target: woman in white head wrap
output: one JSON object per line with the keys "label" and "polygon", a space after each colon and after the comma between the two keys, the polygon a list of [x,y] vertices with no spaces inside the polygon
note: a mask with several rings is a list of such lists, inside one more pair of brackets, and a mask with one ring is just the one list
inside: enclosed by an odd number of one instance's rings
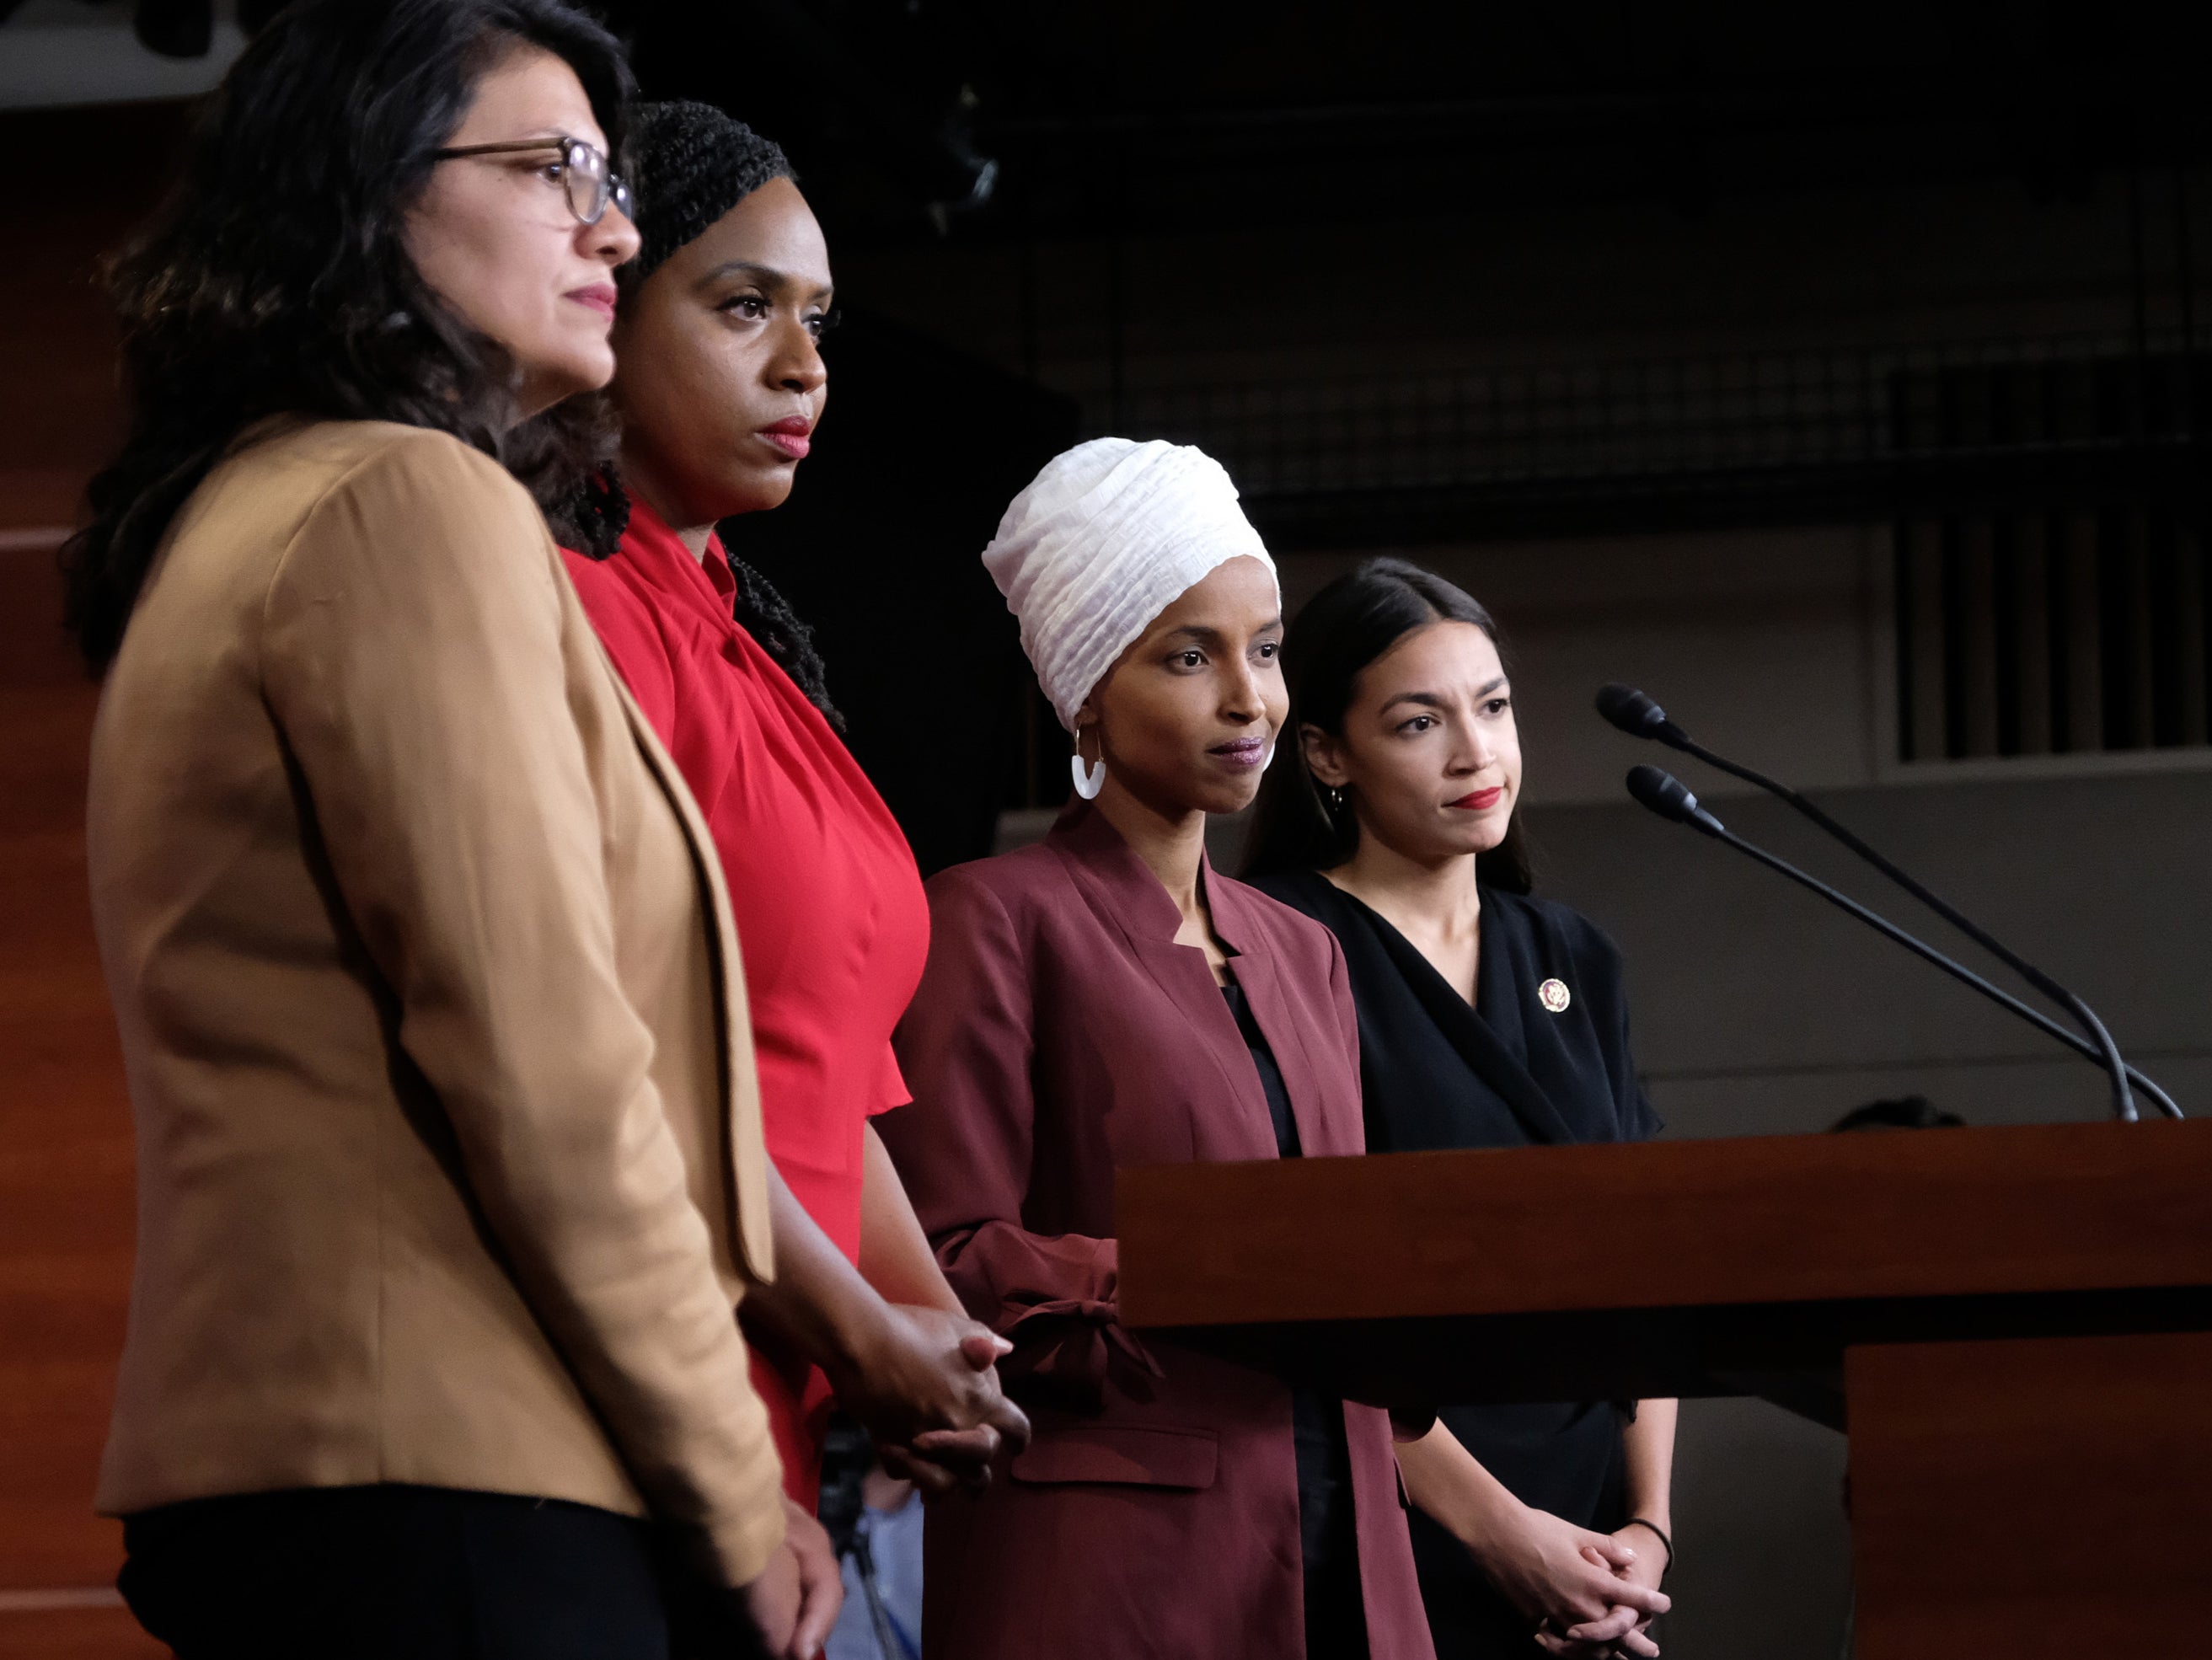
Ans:
{"label": "woman in white head wrap", "polygon": [[934,1660],[1279,1659],[1303,1655],[1431,1660],[1383,1413],[1297,1391],[1266,1374],[1128,1333],[1118,1324],[1112,1190],[1118,1164],[1358,1152],[1363,1147],[1355,1025],[1343,957],[1327,929],[1207,866],[1205,819],[1251,802],[1286,713],[1274,568],[1221,467],[1194,448],[1101,439],[1059,456],[1012,504],[984,557],[1015,616],[1045,692],[1073,734],[1079,793],[1043,843],[943,873],[929,884],[933,933],[928,964],[896,1043],[913,1102],[879,1122],[941,1264],[968,1310],[1016,1345],[1000,1371],[1031,1414],[1036,1438],[985,1495],[944,1500],[930,1511],[924,1651]]}

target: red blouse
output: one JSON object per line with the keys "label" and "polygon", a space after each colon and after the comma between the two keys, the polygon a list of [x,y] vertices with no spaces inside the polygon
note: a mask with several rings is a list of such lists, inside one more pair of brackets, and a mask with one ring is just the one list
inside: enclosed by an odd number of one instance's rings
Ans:
{"label": "red blouse", "polygon": [[[767,1149],[797,1200],[850,1260],[859,1260],[865,1119],[909,1099],[890,1045],[891,1032],[918,985],[928,946],[928,911],[913,854],[896,820],[827,721],[732,615],[736,585],[719,539],[711,538],[702,562],[643,503],[636,502],[618,553],[604,562],[567,552],[568,571],[602,642],[696,796],[720,850],[747,978]],[[830,1395],[819,1371],[775,1363],[756,1352],[754,1367],[785,1461],[787,1491],[812,1511]]]}

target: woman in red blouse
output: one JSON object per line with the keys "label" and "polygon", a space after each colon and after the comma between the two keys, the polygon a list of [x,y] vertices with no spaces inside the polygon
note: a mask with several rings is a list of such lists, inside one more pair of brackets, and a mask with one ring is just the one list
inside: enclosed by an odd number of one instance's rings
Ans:
{"label": "woman in red blouse", "polygon": [[868,1118],[908,1099],[889,1041],[923,970],[929,914],[904,835],[842,741],[808,633],[759,575],[726,556],[713,527],[719,520],[781,504],[827,395],[817,341],[832,296],[825,243],[780,150],[710,106],[676,102],[644,107],[632,131],[641,256],[621,273],[615,398],[624,427],[618,465],[570,518],[568,571],[605,647],[699,802],[716,841],[746,968],[768,1148],[782,1182],[775,1212],[776,1281],[744,1304],[757,1383],[770,1411],[792,1497],[811,1509],[831,1398],[866,1425],[892,1465],[932,1488],[982,1481],[1003,1440],[1025,1441],[1028,1423],[1000,1391],[994,1363],[1006,1346],[961,1311]]}

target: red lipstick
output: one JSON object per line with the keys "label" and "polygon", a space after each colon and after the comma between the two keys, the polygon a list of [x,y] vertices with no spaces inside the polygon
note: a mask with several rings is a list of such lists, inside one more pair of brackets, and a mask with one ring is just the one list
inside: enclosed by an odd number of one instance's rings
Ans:
{"label": "red lipstick", "polygon": [[811,451],[811,433],[813,423],[805,417],[791,417],[761,429],[761,435],[790,459],[794,460],[804,459]]}
{"label": "red lipstick", "polygon": [[1480,812],[1487,811],[1497,804],[1504,794],[1502,787],[1493,787],[1474,792],[1460,799],[1446,804],[1449,807]]}

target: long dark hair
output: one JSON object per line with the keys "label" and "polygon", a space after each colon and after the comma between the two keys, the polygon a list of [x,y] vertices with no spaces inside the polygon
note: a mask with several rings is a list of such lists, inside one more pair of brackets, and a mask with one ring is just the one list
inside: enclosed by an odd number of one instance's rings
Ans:
{"label": "long dark hair", "polygon": [[[1297,734],[1307,724],[1339,738],[1360,674],[1413,630],[1440,621],[1466,622],[1480,629],[1504,653],[1498,629],[1488,610],[1455,585],[1404,560],[1380,556],[1330,583],[1308,601],[1287,631],[1281,654],[1291,699],[1278,758],[1263,783],[1246,868],[1248,875],[1332,868],[1352,858],[1360,833],[1351,809],[1332,812],[1306,761]],[[1533,885],[1533,871],[1526,835],[1517,802],[1500,844],[1478,855],[1478,879],[1507,892],[1528,893]]]}
{"label": "long dark hair", "polygon": [[634,82],[619,45],[594,21],[557,0],[302,0],[278,12],[240,58],[198,122],[183,179],[151,228],[109,271],[135,410],[124,448],[89,486],[90,523],[63,548],[68,623],[95,672],[112,661],[156,548],[175,513],[247,428],[268,417],[389,420],[444,431],[499,459],[543,499],[556,489],[546,475],[581,473],[607,442],[598,424],[569,417],[514,425],[518,368],[506,350],[463,322],[427,289],[401,242],[404,217],[485,75],[516,42],[544,47],[574,69],[611,143],[620,153]]}

